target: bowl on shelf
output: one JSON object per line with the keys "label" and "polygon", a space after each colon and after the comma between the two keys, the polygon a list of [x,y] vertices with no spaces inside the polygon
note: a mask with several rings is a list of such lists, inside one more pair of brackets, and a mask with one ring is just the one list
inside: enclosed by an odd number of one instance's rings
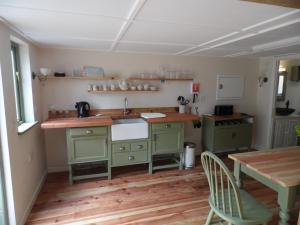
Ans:
{"label": "bowl on shelf", "polygon": [[158,88],[154,86],[150,86],[150,90],[152,91],[156,91],[157,89]]}
{"label": "bowl on shelf", "polygon": [[135,91],[136,90],[136,86],[132,86],[131,85],[130,90]]}

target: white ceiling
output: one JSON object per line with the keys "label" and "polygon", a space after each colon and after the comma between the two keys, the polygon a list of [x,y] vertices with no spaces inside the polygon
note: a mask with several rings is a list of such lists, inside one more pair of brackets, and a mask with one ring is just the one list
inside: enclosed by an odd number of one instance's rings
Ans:
{"label": "white ceiling", "polygon": [[260,56],[284,54],[299,52],[300,46],[300,10],[235,0],[84,0],[0,0],[0,16],[6,22],[19,30],[40,46],[47,47],[88,49],[103,51],[128,52],[179,55],[223,56],[227,57],[246,56]]}

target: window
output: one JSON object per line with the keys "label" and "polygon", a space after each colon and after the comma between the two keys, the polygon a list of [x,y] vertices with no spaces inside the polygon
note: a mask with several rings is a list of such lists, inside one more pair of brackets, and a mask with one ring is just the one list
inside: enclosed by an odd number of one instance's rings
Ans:
{"label": "window", "polygon": [[277,97],[277,101],[284,101],[285,99],[286,87],[287,77],[287,73],[285,72],[279,72],[278,79]]}
{"label": "window", "polygon": [[24,123],[25,121],[24,105],[24,101],[22,87],[22,79],[21,72],[20,55],[19,46],[16,42],[11,42],[11,56],[12,60],[13,78],[14,84],[15,100],[16,106],[17,120],[17,124],[18,126]]}

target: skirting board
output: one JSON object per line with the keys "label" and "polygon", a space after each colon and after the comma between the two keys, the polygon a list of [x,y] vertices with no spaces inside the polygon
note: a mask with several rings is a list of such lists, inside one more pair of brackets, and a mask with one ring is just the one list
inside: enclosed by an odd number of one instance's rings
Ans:
{"label": "skirting board", "polygon": [[67,165],[63,166],[52,166],[48,167],[48,173],[63,172],[68,171],[69,169]]}
{"label": "skirting board", "polygon": [[25,224],[30,213],[37,198],[40,192],[47,177],[47,171],[45,171],[40,181],[35,190],[27,207],[25,210],[23,215],[19,223],[19,225],[23,225]]}

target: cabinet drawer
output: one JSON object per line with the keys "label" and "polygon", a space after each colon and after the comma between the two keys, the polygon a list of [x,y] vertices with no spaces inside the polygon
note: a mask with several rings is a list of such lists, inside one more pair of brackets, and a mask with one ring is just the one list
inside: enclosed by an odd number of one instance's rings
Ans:
{"label": "cabinet drawer", "polygon": [[181,129],[182,127],[182,123],[154,123],[156,124],[152,124],[152,130],[162,130],[177,129]]}
{"label": "cabinet drawer", "polygon": [[84,136],[101,135],[106,135],[107,133],[107,127],[87,127],[83,128],[71,128],[70,131],[70,135],[73,136]]}
{"label": "cabinet drawer", "polygon": [[130,150],[133,151],[144,151],[148,149],[148,143],[146,142],[134,142],[136,143],[131,143],[130,146]]}
{"label": "cabinet drawer", "polygon": [[147,162],[148,158],[148,151],[136,151],[132,152],[112,153],[112,166],[120,166],[134,164],[140,163]]}
{"label": "cabinet drawer", "polygon": [[117,144],[112,144],[112,148],[113,152],[129,152],[130,150],[130,144],[128,143],[115,143]]}

